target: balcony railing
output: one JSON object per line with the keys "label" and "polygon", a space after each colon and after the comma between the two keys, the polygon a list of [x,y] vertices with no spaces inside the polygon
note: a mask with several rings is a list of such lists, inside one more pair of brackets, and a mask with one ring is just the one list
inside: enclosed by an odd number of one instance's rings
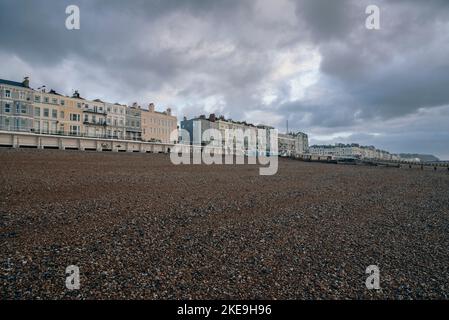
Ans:
{"label": "balcony railing", "polygon": [[91,109],[84,109],[83,112],[88,113],[103,115],[107,115],[107,112],[106,111],[102,111]]}
{"label": "balcony railing", "polygon": [[88,125],[107,126],[106,125],[108,124],[104,121],[97,121],[89,120],[85,120],[84,119],[83,124]]}
{"label": "balcony railing", "polygon": [[120,137],[116,135],[112,134],[103,133],[99,134],[92,134],[73,131],[59,130],[40,130],[32,128],[16,128],[1,126],[0,124],[0,131],[4,131],[26,133],[43,134],[47,135],[62,136],[78,137],[95,138],[113,140],[125,140],[138,141],[142,141],[141,137],[130,137],[126,136]]}

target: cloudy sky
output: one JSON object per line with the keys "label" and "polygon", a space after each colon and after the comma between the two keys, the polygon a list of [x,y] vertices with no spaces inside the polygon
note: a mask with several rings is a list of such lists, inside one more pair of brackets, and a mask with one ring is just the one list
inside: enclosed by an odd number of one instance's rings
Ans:
{"label": "cloudy sky", "polygon": [[[136,101],[145,106],[152,101],[160,108],[172,107],[179,119],[213,112],[233,119],[274,125],[283,133],[288,119],[290,129],[307,132],[313,143],[355,142],[376,146],[394,152],[432,153],[443,159],[449,159],[449,0],[398,0],[392,1],[370,0],[195,0],[132,0],[128,1],[102,0],[0,0],[0,28],[2,35],[0,50],[0,78],[20,81],[25,74],[31,76],[31,85],[36,88],[43,84],[69,96],[77,88],[84,97],[128,104]],[[78,5],[81,12],[81,29],[69,31],[65,27],[65,8],[72,3]],[[380,8],[380,30],[368,30],[365,26],[365,7],[372,3]]]}

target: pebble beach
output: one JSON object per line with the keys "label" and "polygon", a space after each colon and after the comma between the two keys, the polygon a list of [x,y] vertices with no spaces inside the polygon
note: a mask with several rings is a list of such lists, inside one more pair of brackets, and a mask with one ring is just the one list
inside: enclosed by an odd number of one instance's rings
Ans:
{"label": "pebble beach", "polygon": [[[396,299],[448,299],[449,292],[449,172],[443,171],[311,163],[280,158],[278,174],[260,177],[258,165],[173,165],[166,154],[107,153],[49,150],[23,150],[1,149],[0,157],[0,299],[7,299]],[[376,264],[380,271],[380,290],[368,290],[365,285],[366,267]],[[80,271],[80,290],[67,290],[65,270],[68,265],[77,265]]]}

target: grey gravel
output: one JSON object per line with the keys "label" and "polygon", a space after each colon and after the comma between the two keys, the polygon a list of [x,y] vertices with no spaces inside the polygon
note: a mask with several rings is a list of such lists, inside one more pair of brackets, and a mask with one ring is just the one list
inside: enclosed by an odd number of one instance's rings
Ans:
{"label": "grey gravel", "polygon": [[[166,154],[123,154],[49,150],[17,150],[1,149],[0,157],[0,299],[333,299],[447,299],[449,294],[449,173],[442,171],[335,165],[281,159],[276,176],[258,176],[258,166],[173,166]],[[81,272],[81,290],[70,291],[65,288],[65,267],[77,264]],[[370,265],[379,265],[381,278],[381,290],[367,290],[365,268]]]}

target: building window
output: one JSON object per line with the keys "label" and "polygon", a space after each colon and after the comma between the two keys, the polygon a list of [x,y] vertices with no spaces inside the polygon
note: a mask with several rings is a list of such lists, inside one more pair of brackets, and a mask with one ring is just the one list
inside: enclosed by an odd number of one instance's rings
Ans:
{"label": "building window", "polygon": [[78,114],[70,114],[70,119],[71,121],[75,121],[79,122],[80,120],[80,115]]}
{"label": "building window", "polygon": [[48,108],[44,108],[44,117],[47,117],[48,119],[49,115],[49,109]]}
{"label": "building window", "polygon": [[48,104],[49,103],[49,99],[50,98],[46,97],[44,98],[44,102]]}
{"label": "building window", "polygon": [[55,118],[56,120],[57,116],[57,110],[53,109],[52,110],[52,118]]}
{"label": "building window", "polygon": [[5,97],[10,98],[11,96],[11,91],[9,90],[5,90]]}
{"label": "building window", "polygon": [[27,127],[26,124],[26,120],[22,118],[20,121],[20,127],[21,129],[25,129]]}
{"label": "building window", "polygon": [[60,118],[62,118],[62,120],[65,116],[64,111],[60,111]]}
{"label": "building window", "polygon": [[40,96],[35,96],[35,100],[34,98],[35,102],[40,102],[41,98]]}
{"label": "building window", "polygon": [[82,107],[81,103],[77,103],[77,107],[80,108]]}
{"label": "building window", "polygon": [[21,108],[21,112],[22,114],[26,114],[27,112],[27,106],[26,105],[22,105]]}
{"label": "building window", "polygon": [[70,129],[70,134],[75,135],[79,135],[80,131],[80,126],[72,126],[71,124]]}
{"label": "building window", "polygon": [[63,107],[65,105],[65,101],[64,100],[60,100],[60,103]]}
{"label": "building window", "polygon": [[19,99],[24,100],[25,100],[25,93],[23,92],[19,92]]}
{"label": "building window", "polygon": [[4,109],[5,113],[10,113],[11,111],[11,109],[10,104],[5,104]]}
{"label": "building window", "polygon": [[58,100],[55,98],[53,98],[52,101],[53,104],[58,104]]}

